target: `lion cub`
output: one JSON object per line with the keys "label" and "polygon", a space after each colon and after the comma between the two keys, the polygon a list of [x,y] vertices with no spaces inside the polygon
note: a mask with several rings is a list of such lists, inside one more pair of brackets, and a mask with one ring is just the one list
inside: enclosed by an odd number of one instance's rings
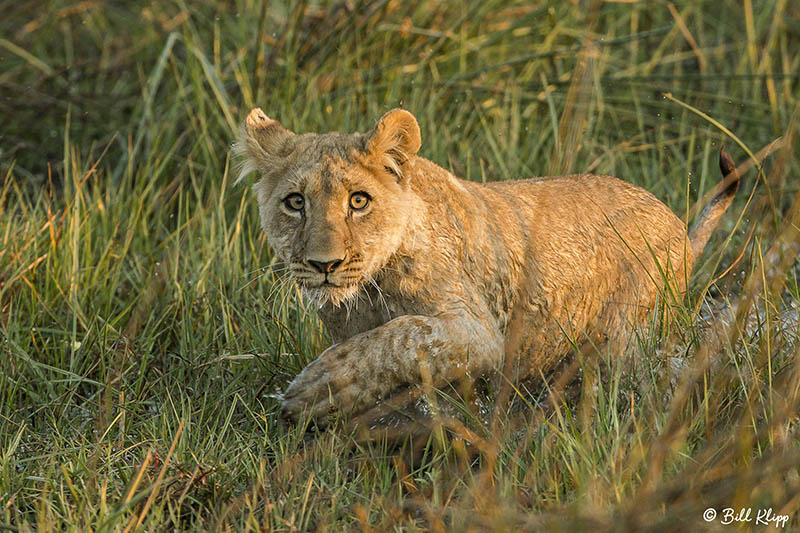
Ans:
{"label": "lion cub", "polygon": [[642,323],[661,293],[681,297],[694,262],[735,194],[738,182],[730,157],[723,153],[720,166],[731,182],[706,208],[688,235],[682,221],[648,191],[611,177],[584,174],[482,184],[464,181],[417,154],[421,144],[420,128],[413,114],[397,108],[383,116],[372,131],[365,133],[294,134],[256,108],[246,118],[235,150],[245,159],[240,177],[256,169],[262,177],[255,186],[262,224],[273,251],[285,262],[304,294],[318,304],[320,317],[335,342],[297,376],[283,395],[282,412],[295,421],[305,412],[324,425],[332,405],[352,414],[366,410],[402,385],[426,382],[439,386],[467,375],[475,377],[502,368],[512,310],[519,314],[517,377],[549,369],[569,354],[574,342],[604,342],[625,337],[631,325]]}

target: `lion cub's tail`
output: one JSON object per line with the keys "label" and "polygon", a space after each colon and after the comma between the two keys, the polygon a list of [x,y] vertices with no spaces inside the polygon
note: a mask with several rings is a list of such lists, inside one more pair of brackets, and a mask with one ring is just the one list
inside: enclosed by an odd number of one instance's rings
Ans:
{"label": "lion cub's tail", "polygon": [[722,190],[716,194],[703,210],[694,226],[689,230],[689,237],[694,257],[697,258],[703,250],[720,219],[730,205],[738,189],[740,178],[735,165],[728,152],[722,149],[720,153],[720,167],[723,177],[720,186]]}

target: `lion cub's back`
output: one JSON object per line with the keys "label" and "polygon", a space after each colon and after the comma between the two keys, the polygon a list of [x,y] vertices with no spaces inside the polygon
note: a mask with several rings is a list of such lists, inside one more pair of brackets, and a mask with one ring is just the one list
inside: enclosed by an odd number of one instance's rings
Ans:
{"label": "lion cub's back", "polygon": [[676,239],[683,243],[686,239],[686,229],[684,223],[663,203],[645,189],[613,177],[587,174],[567,175],[492,183],[487,188],[510,200],[527,215],[529,235],[536,237],[548,236],[542,241],[561,241],[561,245],[585,240],[608,245],[614,240],[629,239],[628,247],[645,238],[651,246]]}
{"label": "lion cub's back", "polygon": [[[657,293],[664,287],[665,282],[672,283],[679,294],[684,291],[693,259],[684,224],[669,208],[648,191],[613,177],[590,175],[567,176],[494,183],[489,186],[490,195],[503,202],[513,202],[524,215],[529,251],[536,263],[536,274],[543,282],[542,289],[555,308],[565,304],[564,312],[584,318],[586,324],[596,321],[636,320],[639,314],[634,309],[645,311],[654,304]],[[604,302],[623,302],[630,312],[605,316],[609,311]],[[571,301],[560,302],[561,297]]]}

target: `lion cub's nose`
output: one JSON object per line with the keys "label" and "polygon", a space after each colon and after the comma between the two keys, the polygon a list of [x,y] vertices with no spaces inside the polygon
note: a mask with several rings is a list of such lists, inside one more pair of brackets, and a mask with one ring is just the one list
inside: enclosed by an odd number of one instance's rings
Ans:
{"label": "lion cub's nose", "polygon": [[341,259],[330,261],[322,261],[308,260],[308,263],[321,273],[332,273],[342,264],[343,260]]}

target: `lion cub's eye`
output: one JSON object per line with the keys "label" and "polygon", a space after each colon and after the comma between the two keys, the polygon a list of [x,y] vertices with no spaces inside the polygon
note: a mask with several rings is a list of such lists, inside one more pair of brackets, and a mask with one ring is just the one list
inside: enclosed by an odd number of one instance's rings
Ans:
{"label": "lion cub's eye", "polygon": [[365,208],[369,204],[370,198],[366,193],[362,192],[355,192],[350,197],[350,207],[355,210],[361,210]]}
{"label": "lion cub's eye", "polygon": [[304,197],[298,193],[293,193],[286,197],[283,202],[287,209],[294,211],[301,211],[304,209],[305,203]]}

